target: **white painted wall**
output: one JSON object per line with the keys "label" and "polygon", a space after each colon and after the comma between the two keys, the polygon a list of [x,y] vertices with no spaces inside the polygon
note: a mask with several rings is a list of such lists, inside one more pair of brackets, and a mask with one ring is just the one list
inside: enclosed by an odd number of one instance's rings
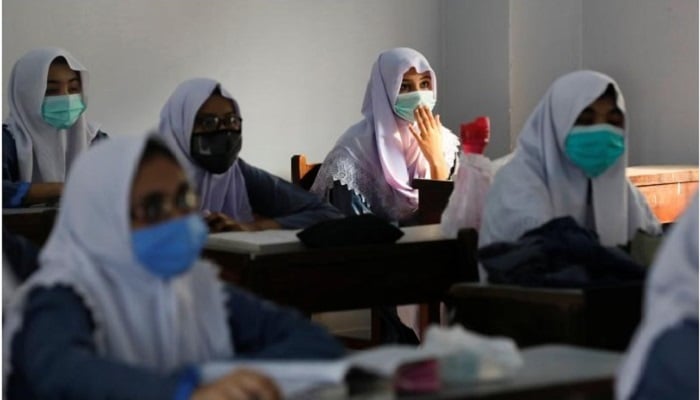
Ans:
{"label": "white painted wall", "polygon": [[[345,129],[360,118],[360,109],[371,66],[380,50],[398,46],[410,46],[424,53],[436,70],[440,72],[440,13],[436,3],[418,0],[304,0],[282,1],[242,0],[3,0],[3,85],[5,89],[13,62],[28,50],[47,45],[67,48],[86,66],[91,74],[91,101],[87,113],[91,120],[102,122],[105,131],[112,135],[139,134],[156,125],[160,109],[177,84],[188,78],[206,76],[221,80],[240,102],[244,119],[244,144],[242,156],[255,165],[289,179],[291,153],[306,153],[311,161],[320,161]],[[3,116],[8,114],[3,103]]]}
{"label": "white painted wall", "polygon": [[442,80],[440,100],[444,119],[449,127],[456,129],[459,123],[470,119],[479,114],[489,115],[492,120],[492,139],[486,155],[499,156],[509,151],[525,121],[550,84],[559,76],[575,69],[588,68],[599,70],[612,76],[620,83],[628,103],[630,134],[629,148],[630,164],[698,164],[698,1],[692,0],[442,0],[444,74]]}
{"label": "white painted wall", "polygon": [[553,81],[560,76],[581,67],[581,57],[582,37],[581,33],[582,13],[581,0],[510,0],[510,93],[512,145],[527,119]]}
{"label": "white painted wall", "polygon": [[584,0],[583,5],[583,66],[610,74],[618,81],[627,101],[630,155],[630,165],[644,164],[679,163],[698,164],[698,0]]}
{"label": "white painted wall", "polygon": [[441,0],[440,5],[442,10],[443,30],[443,43],[442,54],[444,67],[438,94],[442,120],[446,126],[458,132],[460,123],[467,122],[480,115],[490,116],[493,131],[485,154],[493,157],[506,154],[509,150],[510,123],[509,102],[509,0]]}
{"label": "white painted wall", "polygon": [[499,156],[508,152],[523,123],[550,83],[559,75],[580,67],[598,69],[618,79],[628,100],[631,132],[630,163],[698,163],[698,3],[694,0],[447,0],[436,2],[416,0],[296,0],[292,1],[218,0],[195,2],[187,0],[4,0],[3,5],[3,88],[15,60],[33,47],[52,45],[68,48],[91,70],[91,102],[88,115],[112,135],[138,134],[154,126],[163,103],[178,83],[193,76],[209,76],[223,81],[240,101],[245,118],[243,156],[254,164],[287,178],[291,153],[306,153],[311,160],[321,160],[343,130],[359,119],[362,98],[372,62],[381,50],[396,46],[410,46],[424,52],[437,72],[440,93],[437,108],[447,126],[457,132],[459,124],[484,113],[492,118],[493,136],[486,155]]}

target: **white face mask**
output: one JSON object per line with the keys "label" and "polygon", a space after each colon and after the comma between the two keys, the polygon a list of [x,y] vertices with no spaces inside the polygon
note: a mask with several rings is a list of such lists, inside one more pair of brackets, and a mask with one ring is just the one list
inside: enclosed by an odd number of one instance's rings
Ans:
{"label": "white face mask", "polygon": [[398,117],[412,123],[415,121],[414,110],[421,104],[428,106],[432,112],[433,107],[434,108],[436,101],[433,91],[429,90],[421,90],[412,92],[399,94],[393,107],[394,111]]}

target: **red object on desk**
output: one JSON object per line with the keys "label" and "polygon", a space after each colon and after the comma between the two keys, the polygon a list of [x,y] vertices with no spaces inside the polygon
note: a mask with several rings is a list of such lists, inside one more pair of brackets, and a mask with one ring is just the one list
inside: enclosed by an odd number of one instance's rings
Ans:
{"label": "red object on desk", "polygon": [[439,364],[436,359],[429,359],[427,360],[419,361],[400,366],[397,371],[394,382],[394,387],[397,392],[402,393],[428,393],[440,390],[441,386]]}
{"label": "red object on desk", "polygon": [[480,116],[470,122],[462,124],[460,126],[460,135],[463,151],[466,153],[471,153],[482,154],[489,141],[490,131],[490,121],[488,117],[484,116]]}

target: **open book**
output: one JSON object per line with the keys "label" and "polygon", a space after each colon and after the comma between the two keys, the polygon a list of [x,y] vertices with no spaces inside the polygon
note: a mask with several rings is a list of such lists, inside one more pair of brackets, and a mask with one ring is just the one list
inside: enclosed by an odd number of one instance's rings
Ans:
{"label": "open book", "polygon": [[208,363],[201,367],[203,382],[209,382],[237,369],[244,368],[259,371],[275,380],[283,393],[284,398],[296,399],[309,398],[320,399],[345,398],[353,388],[370,386],[374,388],[385,386],[387,390],[400,389],[415,391],[427,391],[438,390],[440,381],[435,353],[422,348],[398,345],[389,345],[354,353],[342,359],[330,361],[242,360]]}

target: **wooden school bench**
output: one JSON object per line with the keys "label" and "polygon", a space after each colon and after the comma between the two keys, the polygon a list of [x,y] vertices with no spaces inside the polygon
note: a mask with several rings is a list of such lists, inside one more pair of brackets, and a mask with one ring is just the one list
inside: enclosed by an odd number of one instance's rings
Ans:
{"label": "wooden school bench", "polygon": [[468,329],[484,334],[510,337],[520,346],[524,347],[549,343],[564,343],[594,348],[625,351],[641,319],[643,299],[643,282],[637,282],[583,289],[539,288],[492,284],[468,283],[455,284],[450,290],[447,302],[453,316],[452,322],[459,323]]}
{"label": "wooden school bench", "polygon": [[642,193],[646,198],[652,210],[662,224],[672,223],[680,216],[698,188],[698,166],[668,165],[651,165],[649,166],[636,166],[627,168],[627,177]]}

